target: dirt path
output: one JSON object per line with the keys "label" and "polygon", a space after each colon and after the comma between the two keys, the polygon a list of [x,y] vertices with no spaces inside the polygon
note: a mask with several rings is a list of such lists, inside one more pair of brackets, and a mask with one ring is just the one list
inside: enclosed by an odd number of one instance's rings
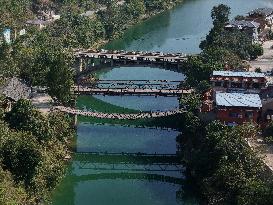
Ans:
{"label": "dirt path", "polygon": [[259,57],[255,60],[254,61],[250,61],[249,63],[251,67],[249,70],[250,71],[255,71],[255,68],[259,68],[263,71],[261,72],[271,71],[273,67],[273,49],[270,47],[273,46],[273,40],[269,40],[271,41],[265,41],[263,45],[264,53],[263,55]]}

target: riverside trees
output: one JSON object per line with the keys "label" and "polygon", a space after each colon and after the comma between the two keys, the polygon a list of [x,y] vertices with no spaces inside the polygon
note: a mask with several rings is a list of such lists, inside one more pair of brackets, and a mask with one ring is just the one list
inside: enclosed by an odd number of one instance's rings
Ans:
{"label": "riverside trees", "polygon": [[31,103],[26,100],[19,100],[9,114],[4,118],[0,118],[0,177],[1,179],[0,188],[4,191],[0,193],[0,200],[1,204],[36,204],[42,201],[47,200],[50,190],[55,187],[59,180],[63,176],[65,169],[65,165],[64,158],[66,154],[67,141],[72,138],[73,132],[70,127],[70,120],[64,115],[60,113],[53,113],[46,117],[39,112],[35,110]]}
{"label": "riverside trees", "polygon": [[196,57],[192,57],[187,60],[184,66],[184,71],[187,76],[186,82],[191,86],[196,86],[201,81],[208,81],[209,77],[213,70],[223,70],[224,68],[233,69],[238,69],[242,68],[242,60],[254,59],[263,54],[263,48],[258,44],[253,44],[252,40],[249,36],[242,32],[237,30],[233,31],[228,31],[224,29],[225,25],[229,20],[230,8],[225,5],[221,4],[222,5],[216,6],[212,10],[211,15],[213,22],[213,27],[210,31],[205,40],[200,43],[200,47],[202,51],[200,55]]}
{"label": "riverside trees", "polygon": [[[183,135],[179,139],[181,146],[181,158],[186,164],[188,174],[193,178],[200,189],[204,200],[206,204],[213,205],[223,204],[224,205],[268,205],[272,204],[273,196],[273,182],[271,173],[267,172],[265,165],[257,152],[251,149],[246,140],[248,138],[255,138],[259,131],[255,125],[251,124],[247,124],[235,127],[228,127],[217,121],[212,122],[208,124],[204,122],[199,118],[197,109],[201,106],[197,96],[182,97],[180,104],[188,108],[189,112],[185,113],[182,123]],[[222,69],[227,66],[230,68],[236,68],[240,67],[242,60],[251,57],[255,57],[260,51],[260,46],[256,45],[252,45],[251,40],[245,35],[237,31],[233,32],[226,31],[222,28],[228,17],[230,9],[222,4],[212,10],[212,15],[214,27],[201,45],[203,51],[199,56],[189,58],[184,67],[187,78],[187,83],[197,88],[201,82],[208,82],[210,74],[213,70]],[[272,125],[266,129],[265,135],[270,137],[272,134]]]}
{"label": "riverside trees", "polygon": [[187,174],[191,176],[199,187],[204,201],[210,205],[226,204],[239,205],[271,205],[273,198],[273,182],[270,174],[267,172],[262,160],[257,153],[250,148],[247,143],[246,138],[255,138],[258,131],[256,127],[251,124],[247,124],[236,127],[228,127],[217,121],[211,123],[207,125],[200,120],[193,112],[184,113],[183,128],[183,134],[178,140],[180,141],[182,158],[186,165],[187,169]]}

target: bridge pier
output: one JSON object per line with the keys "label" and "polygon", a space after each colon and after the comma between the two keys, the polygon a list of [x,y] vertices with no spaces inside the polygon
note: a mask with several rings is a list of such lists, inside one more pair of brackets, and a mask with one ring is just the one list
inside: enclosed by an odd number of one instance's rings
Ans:
{"label": "bridge pier", "polygon": [[79,58],[79,62],[78,73],[81,73],[83,70],[83,59],[81,58]]}
{"label": "bridge pier", "polygon": [[75,114],[74,117],[74,126],[76,129],[78,122],[78,117],[77,116],[79,115]]}

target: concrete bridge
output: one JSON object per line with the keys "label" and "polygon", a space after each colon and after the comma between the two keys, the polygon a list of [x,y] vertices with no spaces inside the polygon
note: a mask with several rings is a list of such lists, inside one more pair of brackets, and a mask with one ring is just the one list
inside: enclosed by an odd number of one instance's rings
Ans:
{"label": "concrete bridge", "polygon": [[173,66],[177,68],[181,68],[182,64],[188,57],[186,54],[178,53],[171,54],[171,53],[154,52],[132,51],[129,52],[125,51],[119,51],[97,50],[75,50],[75,56],[79,61],[78,73],[79,73],[85,70],[90,66],[95,66],[95,61],[98,60],[100,64],[108,64],[109,66],[113,66],[117,64],[122,65],[157,65],[166,67],[169,66]]}
{"label": "concrete bridge", "polygon": [[157,118],[171,116],[184,113],[187,112],[183,109],[179,109],[170,111],[160,112],[145,112],[128,114],[114,113],[105,113],[99,112],[83,111],[81,110],[68,107],[60,106],[56,106],[52,109],[55,110],[60,111],[66,113],[75,115],[84,116],[102,119],[108,119],[127,120],[133,120],[144,119]]}

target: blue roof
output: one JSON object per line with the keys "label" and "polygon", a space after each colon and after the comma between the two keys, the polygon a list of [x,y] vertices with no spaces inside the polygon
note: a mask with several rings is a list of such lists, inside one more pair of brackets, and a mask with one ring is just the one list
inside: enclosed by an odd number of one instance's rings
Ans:
{"label": "blue roof", "polygon": [[234,107],[243,107],[260,108],[262,107],[262,103],[260,98],[258,94],[251,94],[233,93],[223,93],[217,92],[216,95],[216,104],[217,106]]}
{"label": "blue roof", "polygon": [[213,71],[213,76],[217,76],[230,77],[243,77],[260,78],[264,78],[265,76],[265,74],[264,73],[252,72],[241,72],[225,71]]}

